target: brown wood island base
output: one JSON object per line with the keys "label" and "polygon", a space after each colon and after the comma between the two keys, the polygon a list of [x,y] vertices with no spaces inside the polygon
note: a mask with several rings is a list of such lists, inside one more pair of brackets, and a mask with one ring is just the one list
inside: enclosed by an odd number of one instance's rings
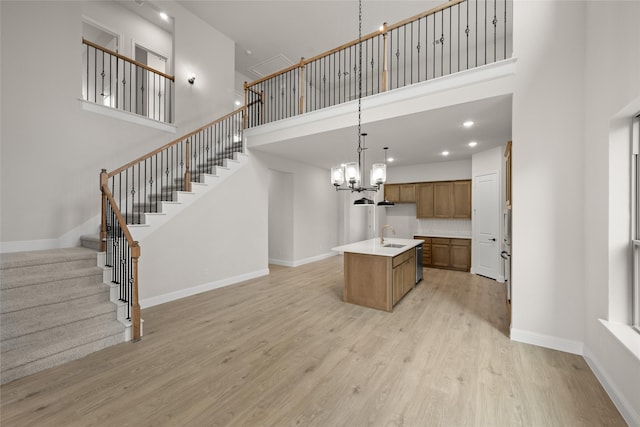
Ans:
{"label": "brown wood island base", "polygon": [[[391,312],[393,308],[416,284],[416,269],[415,246],[422,241],[408,240],[408,243],[392,252],[379,249],[372,251],[377,253],[365,253],[344,251],[344,286],[343,301],[367,307]],[[375,246],[376,242],[370,243]]]}

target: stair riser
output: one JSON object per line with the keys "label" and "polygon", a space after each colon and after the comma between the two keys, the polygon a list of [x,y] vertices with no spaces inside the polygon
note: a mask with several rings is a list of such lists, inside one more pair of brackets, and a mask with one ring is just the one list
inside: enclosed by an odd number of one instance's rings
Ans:
{"label": "stair riser", "polygon": [[98,341],[87,343],[77,347],[63,351],[59,353],[13,368],[2,369],[0,384],[5,384],[19,378],[53,367],[81,358],[89,354],[119,343],[123,342],[123,334],[117,334]]}
{"label": "stair riser", "polygon": [[24,335],[72,323],[84,317],[92,317],[96,315],[108,313],[112,318],[116,320],[116,313],[113,306],[109,301],[109,291],[103,293],[86,297],[44,306],[36,307],[0,315],[0,322],[2,326],[0,333],[0,337],[2,341]]}
{"label": "stair riser", "polygon": [[83,323],[90,322],[95,325],[100,324],[107,325],[107,329],[101,330],[96,329],[86,335],[86,341],[93,341],[118,332],[119,328],[113,328],[121,324],[113,319],[110,313],[104,313],[91,317],[77,320],[76,322],[60,327],[53,328],[31,334],[19,336],[2,341],[2,359],[1,361],[3,369],[8,366],[16,366],[16,357],[20,357],[17,353],[24,352],[29,352],[30,361],[47,355],[35,345],[39,341],[44,341],[47,337],[56,342],[51,343],[47,343],[48,350],[52,353],[59,352],[65,349],[64,340],[73,340],[67,348],[74,347],[83,343],[76,331],[82,328]]}
{"label": "stair riser", "polygon": [[98,294],[108,292],[108,288],[104,286],[100,283],[103,277],[102,271],[98,270],[97,274],[52,282],[3,290],[0,291],[0,314],[2,314],[34,307],[51,304]]}
{"label": "stair riser", "polygon": [[72,261],[54,263],[3,269],[0,272],[1,289],[9,289],[16,280],[21,280],[27,276],[36,275],[42,275],[53,274],[60,271],[66,271],[85,268],[96,267],[97,263],[95,255],[90,259],[83,259]]}

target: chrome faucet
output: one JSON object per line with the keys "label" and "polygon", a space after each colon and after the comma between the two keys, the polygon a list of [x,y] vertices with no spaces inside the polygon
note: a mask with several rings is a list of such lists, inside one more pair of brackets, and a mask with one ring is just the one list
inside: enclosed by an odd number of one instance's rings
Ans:
{"label": "chrome faucet", "polygon": [[394,227],[388,224],[386,224],[381,227],[380,238],[380,243],[381,245],[384,244],[384,232],[385,228],[390,228],[394,235],[395,235],[395,231]]}

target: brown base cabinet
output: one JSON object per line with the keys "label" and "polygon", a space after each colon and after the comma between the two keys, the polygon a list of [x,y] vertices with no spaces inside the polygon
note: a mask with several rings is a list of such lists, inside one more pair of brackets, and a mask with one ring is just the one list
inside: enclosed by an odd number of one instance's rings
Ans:
{"label": "brown base cabinet", "polygon": [[408,292],[415,287],[416,272],[415,247],[394,257],[344,252],[344,285],[343,300],[347,302],[390,312],[395,304]]}
{"label": "brown base cabinet", "polygon": [[412,249],[393,258],[393,267],[392,280],[393,284],[392,299],[393,300],[392,304],[394,305],[415,286],[416,272],[415,249]]}
{"label": "brown base cabinet", "polygon": [[470,271],[471,265],[471,239],[461,239],[441,238],[422,236],[414,236],[415,239],[420,239],[424,241],[423,248],[423,263],[424,267],[438,268],[462,271]]}

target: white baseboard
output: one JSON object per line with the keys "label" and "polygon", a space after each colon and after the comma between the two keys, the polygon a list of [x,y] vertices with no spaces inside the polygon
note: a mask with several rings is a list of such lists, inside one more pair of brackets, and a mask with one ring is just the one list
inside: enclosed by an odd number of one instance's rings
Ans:
{"label": "white baseboard", "polygon": [[602,365],[588,347],[584,347],[584,358],[587,363],[611,399],[618,410],[629,426],[640,427],[640,416],[639,409],[634,407],[619,390],[603,368]]}
{"label": "white baseboard", "polygon": [[583,356],[584,343],[543,334],[511,328],[510,335],[512,340],[525,343],[556,350]]}
{"label": "white baseboard", "polygon": [[268,269],[263,269],[257,271],[244,274],[216,281],[176,291],[153,297],[141,299],[140,301],[140,305],[143,309],[194,295],[241,282],[270,274]]}
{"label": "white baseboard", "polygon": [[271,264],[289,267],[296,267],[310,263],[318,261],[332,257],[338,254],[334,252],[330,252],[316,256],[307,258],[306,259],[290,261],[286,260],[282,260],[273,258],[269,258],[268,262]]}

